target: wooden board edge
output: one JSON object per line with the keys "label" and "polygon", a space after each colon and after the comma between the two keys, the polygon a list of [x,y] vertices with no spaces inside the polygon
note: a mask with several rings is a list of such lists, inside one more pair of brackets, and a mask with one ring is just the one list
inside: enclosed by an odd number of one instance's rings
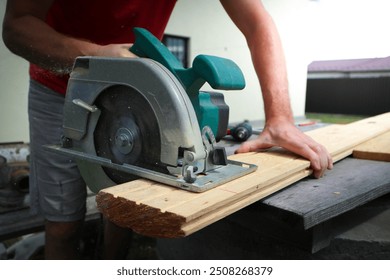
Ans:
{"label": "wooden board edge", "polygon": [[235,201],[228,205],[223,206],[216,210],[200,217],[187,223],[183,224],[182,229],[186,237],[187,236],[217,221],[247,206],[262,199],[269,195],[274,193],[286,187],[295,182],[308,176],[312,173],[310,170],[302,170],[280,181],[273,184],[272,187],[266,189],[262,188],[257,191],[250,194]]}
{"label": "wooden board edge", "polygon": [[356,158],[361,159],[381,161],[390,162],[390,130],[357,146],[353,151],[353,157]]}
{"label": "wooden board edge", "polygon": [[185,218],[168,212],[162,212],[155,208],[153,208],[144,204],[137,205],[136,203],[120,197],[115,197],[111,194],[103,191],[102,189],[96,197],[97,207],[103,216],[115,224],[121,227],[130,229],[137,233],[147,236],[154,237],[178,237],[186,235],[181,231],[181,227],[185,222]]}

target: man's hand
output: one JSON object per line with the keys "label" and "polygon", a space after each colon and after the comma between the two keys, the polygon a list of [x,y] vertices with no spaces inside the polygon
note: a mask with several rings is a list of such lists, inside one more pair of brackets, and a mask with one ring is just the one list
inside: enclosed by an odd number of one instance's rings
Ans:
{"label": "man's hand", "polygon": [[324,147],[302,132],[290,122],[286,122],[273,125],[267,124],[262,132],[257,139],[246,141],[237,149],[236,153],[240,153],[256,151],[270,148],[275,146],[279,146],[304,157],[310,161],[314,177],[319,178],[323,176],[326,169],[333,169],[333,162],[331,156]]}
{"label": "man's hand", "polygon": [[136,55],[131,52],[129,50],[132,45],[133,44],[110,44],[108,45],[100,46],[96,46],[96,49],[93,54],[94,56],[113,57],[137,57]]}

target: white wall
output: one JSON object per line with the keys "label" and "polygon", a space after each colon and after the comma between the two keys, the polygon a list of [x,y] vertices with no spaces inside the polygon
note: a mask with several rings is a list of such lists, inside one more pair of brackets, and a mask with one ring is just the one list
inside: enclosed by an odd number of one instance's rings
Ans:
{"label": "white wall", "polygon": [[[29,138],[28,135],[27,99],[28,79],[28,66],[27,62],[9,52],[1,39],[0,41],[0,142],[24,141],[27,142]],[[0,3],[0,14],[1,28],[6,4],[6,1],[2,0]]]}
{"label": "white wall", "polygon": [[[191,37],[191,60],[199,53],[215,55],[231,59],[236,62],[244,73],[247,85],[243,91],[226,92],[225,99],[230,108],[230,119],[235,122],[247,119],[253,120],[264,118],[263,104],[258,80],[254,71],[245,39],[226,14],[218,0],[197,0],[195,6],[192,0],[179,0],[167,28],[167,33]],[[293,111],[295,116],[304,116],[304,101],[305,95],[307,63],[303,63],[293,50],[302,47],[297,44],[297,37],[302,35],[302,24],[298,21],[302,16],[307,0],[274,1],[266,0],[264,3],[272,15],[282,34],[282,39],[285,47],[288,64],[290,87]]]}
{"label": "white wall", "polygon": [[[389,56],[390,45],[386,30],[390,24],[390,19],[387,15],[390,2],[387,0],[262,0],[273,17],[280,32],[286,55],[293,112],[295,116],[302,116],[304,112],[307,66],[312,60],[374,57]],[[263,119],[263,106],[259,86],[250,59],[244,38],[228,18],[218,0],[179,0],[167,28],[167,33],[191,37],[191,60],[199,53],[221,56],[232,59],[238,64],[243,71],[247,82],[247,87],[242,91],[225,93],[226,101],[230,107],[231,121],[240,121],[244,119]],[[11,141],[28,141],[27,98],[28,77],[27,72],[27,63],[23,60],[10,53],[0,40],[0,142]],[[5,0],[0,2],[0,19],[1,23],[5,8]]]}
{"label": "white wall", "polygon": [[[243,91],[224,94],[226,101],[230,107],[231,121],[240,121],[244,119],[264,119],[264,113],[260,87],[252,65],[245,39],[230,20],[217,0],[198,0],[195,8],[191,0],[179,0],[176,8],[167,29],[168,33],[191,37],[191,50],[192,58],[201,53],[213,54],[232,59],[240,66],[246,78],[247,86]],[[292,109],[295,117],[299,117],[304,115],[307,67],[310,62],[310,53],[308,46],[312,39],[307,35],[311,29],[310,16],[311,12],[314,8],[310,0],[262,0],[274,20],[280,33],[286,56]],[[199,28],[201,22],[205,23],[207,27]]]}
{"label": "white wall", "polygon": [[[262,107],[258,84],[255,78],[253,68],[250,62],[250,58],[247,46],[243,36],[231,21],[217,0],[197,0],[194,6],[194,1],[188,0],[179,0],[167,28],[166,33],[189,36],[191,41],[191,62],[197,54],[206,54],[219,56],[231,59],[237,63],[244,73],[247,85],[245,90],[228,92],[225,95],[225,100],[228,104],[230,108],[230,118],[235,121],[241,121],[245,118],[254,118],[253,112],[261,113]],[[250,114],[239,114],[243,109]],[[261,115],[257,114],[258,120]]]}

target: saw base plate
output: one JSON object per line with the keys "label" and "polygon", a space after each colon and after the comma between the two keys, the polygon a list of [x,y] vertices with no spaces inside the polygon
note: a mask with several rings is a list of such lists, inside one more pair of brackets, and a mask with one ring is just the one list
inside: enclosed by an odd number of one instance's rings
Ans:
{"label": "saw base plate", "polygon": [[110,160],[102,157],[81,152],[71,148],[64,148],[58,145],[46,145],[44,149],[66,155],[77,160],[86,161],[123,172],[162,183],[168,185],[189,191],[196,192],[202,192],[206,191],[243,176],[253,172],[257,169],[257,165],[249,164],[236,161],[228,160],[228,164],[224,166],[218,166],[218,168],[208,171],[207,174],[198,176],[195,182],[191,183],[186,182],[183,178],[167,174],[162,173],[126,163],[122,164],[114,163]]}

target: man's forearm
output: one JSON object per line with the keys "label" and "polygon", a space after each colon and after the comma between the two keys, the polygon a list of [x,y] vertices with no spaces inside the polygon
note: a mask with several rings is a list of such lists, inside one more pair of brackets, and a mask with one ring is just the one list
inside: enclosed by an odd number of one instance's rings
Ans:
{"label": "man's forearm", "polygon": [[293,119],[290,103],[287,75],[285,60],[280,39],[274,23],[268,14],[262,17],[262,24],[254,28],[252,35],[248,37],[248,45],[250,49],[253,63],[260,82],[265,108],[266,120],[273,120],[283,118],[288,121],[292,121]]}
{"label": "man's forearm", "polygon": [[7,47],[14,53],[24,58],[33,63],[50,70],[61,73],[65,73],[69,72],[73,64],[74,59],[78,56],[83,55],[90,55],[96,51],[97,45],[84,41],[68,37],[57,32],[40,19],[29,15],[20,17],[4,20],[3,31],[3,39]]}
{"label": "man's forearm", "polygon": [[286,68],[284,55],[280,39],[275,25],[271,17],[265,9],[261,1],[257,0],[221,0],[221,2],[231,18],[244,35],[250,50],[253,64],[260,83],[265,107],[266,120],[269,121],[284,118],[284,121],[292,122],[292,114],[288,90],[288,85]]}

